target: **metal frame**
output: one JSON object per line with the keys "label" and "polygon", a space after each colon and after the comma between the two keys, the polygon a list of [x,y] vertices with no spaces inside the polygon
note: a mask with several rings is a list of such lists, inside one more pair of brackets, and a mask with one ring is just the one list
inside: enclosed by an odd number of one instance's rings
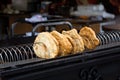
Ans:
{"label": "metal frame", "polygon": [[[33,36],[36,34],[34,34],[37,28],[42,26],[49,27],[47,26],[52,26],[55,25],[53,26],[60,25],[68,25],[68,26],[71,30],[73,27],[71,23],[67,21],[62,21],[52,22],[46,21],[48,22],[45,22],[41,23],[43,22],[37,23],[32,23],[34,24],[30,23],[27,24],[33,24],[31,25],[35,24],[37,25],[33,26],[32,32],[31,30]],[[14,30],[16,26],[19,22],[16,22],[12,24],[11,29],[11,37],[14,37],[15,33],[14,35]],[[53,27],[51,27],[51,28],[52,28]]]}
{"label": "metal frame", "polygon": [[67,21],[60,21],[62,22],[57,22],[45,23],[40,23],[33,27],[32,34],[33,36],[37,28],[41,27],[42,26],[46,26],[44,27],[51,26],[51,29],[53,25],[55,27],[57,25],[68,25],[68,26],[71,30],[73,27],[71,23]]}

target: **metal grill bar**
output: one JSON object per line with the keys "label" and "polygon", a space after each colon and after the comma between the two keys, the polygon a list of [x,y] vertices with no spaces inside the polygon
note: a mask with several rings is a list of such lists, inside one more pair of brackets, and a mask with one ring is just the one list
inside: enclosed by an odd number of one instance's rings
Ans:
{"label": "metal grill bar", "polygon": [[[35,35],[35,32],[37,28],[41,27],[41,26],[46,26],[47,27],[47,26],[54,26],[55,27],[56,25],[67,25],[69,27],[69,29],[72,29],[73,27],[72,24],[69,22],[68,21],[61,21],[62,22],[40,23],[36,25],[32,30],[32,35]],[[55,26],[54,25],[55,25]]]}
{"label": "metal grill bar", "polygon": [[[57,21],[53,22],[55,21],[51,22],[48,22],[47,20],[46,24],[44,21],[42,24],[42,22],[34,24],[35,26],[33,26],[33,28],[31,32],[32,32],[32,35],[36,35],[35,34],[36,29],[42,26],[49,27],[47,26],[52,26],[55,25],[53,26],[60,25],[67,25],[71,30],[73,28],[72,24],[70,22],[66,21],[62,21],[56,22]],[[14,34],[15,27],[18,27],[16,25],[20,22],[16,22],[12,24],[11,31],[11,37],[14,37],[15,33]],[[29,23],[30,24],[34,25],[32,23]],[[25,22],[27,23],[29,22]]]}
{"label": "metal grill bar", "polygon": [[32,59],[38,57],[34,54],[33,47],[32,49],[33,44],[25,44],[16,46],[6,47],[0,48],[0,64],[1,64],[8,62],[12,62],[21,60]]}
{"label": "metal grill bar", "polygon": [[109,32],[104,32],[97,34],[97,36],[100,41],[100,45],[103,45],[115,42],[120,42],[120,32],[118,31],[115,32],[113,31]]}

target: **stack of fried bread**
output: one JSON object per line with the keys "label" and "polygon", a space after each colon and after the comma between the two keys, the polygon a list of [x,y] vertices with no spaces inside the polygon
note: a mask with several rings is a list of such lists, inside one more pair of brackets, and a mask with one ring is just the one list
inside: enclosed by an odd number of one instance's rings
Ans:
{"label": "stack of fried bread", "polygon": [[62,33],[61,33],[57,31],[47,32],[43,32],[39,33],[34,42],[33,47],[35,53],[38,57],[43,58],[49,59],[50,58],[54,58],[59,56],[63,56],[71,54],[75,54],[83,52],[86,49],[93,49],[97,46],[99,45],[99,41],[98,38],[97,38],[95,33],[91,28],[87,27],[83,27],[79,32],[79,34],[76,29],[72,29],[68,31],[62,31]]}
{"label": "stack of fried bread", "polygon": [[73,30],[66,31],[62,31],[62,34],[67,36],[71,38],[71,39],[68,38],[73,46],[72,54],[73,53],[74,54],[79,52],[83,52],[84,50],[84,45],[82,37],[79,35],[76,29],[71,29]]}

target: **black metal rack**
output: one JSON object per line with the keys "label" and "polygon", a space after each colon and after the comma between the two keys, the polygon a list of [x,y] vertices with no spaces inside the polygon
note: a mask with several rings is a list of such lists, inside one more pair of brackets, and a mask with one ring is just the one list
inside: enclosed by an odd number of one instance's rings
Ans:
{"label": "black metal rack", "polygon": [[[32,41],[31,43],[21,44],[22,43],[20,42],[15,42],[15,44],[13,46],[9,46],[0,48],[0,50],[6,51],[5,53],[7,54],[9,58],[5,58],[6,59],[2,61],[4,62],[0,64],[0,79],[3,80],[27,80],[25,79],[34,80],[75,80],[119,80],[120,78],[120,55],[120,41],[114,41],[116,38],[115,36],[119,35],[119,32],[114,32],[114,36],[112,32],[109,32],[109,34],[109,36],[110,38],[112,34],[113,38],[113,40],[111,37],[111,41],[108,39],[106,40],[108,40],[107,44],[106,42],[102,42],[103,43],[95,49],[93,50],[87,50],[81,53],[76,54],[72,55],[72,54],[67,56],[59,57],[51,59],[41,59],[34,55],[34,53],[32,49]],[[103,41],[107,38],[106,37],[108,38],[108,35],[106,36],[105,34],[108,34],[108,31],[107,33],[104,33],[103,35],[99,35],[99,39],[102,41]],[[12,59],[11,55],[8,55],[9,54],[11,53],[7,51],[11,51],[14,57],[18,56],[17,57],[16,59],[12,61]],[[21,50],[22,51],[18,51],[17,50],[22,48],[23,50],[23,46],[25,51]],[[20,56],[24,56],[24,59],[23,57],[21,61],[20,58]],[[35,39],[33,37],[29,37],[31,38],[31,41]],[[27,41],[29,39],[27,38],[23,38]],[[16,45],[16,43],[20,43],[19,45]],[[26,50],[27,55],[24,53]],[[105,36],[103,38],[102,36],[104,35]],[[25,55],[26,56],[28,57],[25,58]],[[119,37],[117,37],[118,39],[119,40]],[[18,54],[22,53],[21,54],[21,55]],[[8,59],[8,63],[7,60],[7,59]],[[18,41],[20,41],[19,39]],[[14,51],[15,49],[16,51]],[[16,54],[14,53],[16,52]],[[0,57],[1,59],[1,55]],[[17,59],[18,57],[19,59]],[[10,50],[7,50],[8,49]],[[31,51],[33,52],[30,52]]]}
{"label": "black metal rack", "polygon": [[[81,54],[71,55],[57,58],[53,59],[42,60],[38,58],[24,61],[25,60],[13,63],[8,63],[7,62],[6,67],[4,66],[5,64],[1,64],[5,67],[4,68],[1,68],[0,73],[1,80],[27,80],[25,79],[34,80],[41,80],[39,79],[46,80],[67,80],[65,79],[74,80],[119,80],[120,74],[120,54],[120,44],[119,42],[117,43],[108,44],[107,47],[103,46],[102,45],[100,50],[100,48],[93,51],[84,52]],[[7,64],[10,66],[8,68]],[[15,63],[17,65],[14,65]],[[9,65],[11,64],[11,66]]]}

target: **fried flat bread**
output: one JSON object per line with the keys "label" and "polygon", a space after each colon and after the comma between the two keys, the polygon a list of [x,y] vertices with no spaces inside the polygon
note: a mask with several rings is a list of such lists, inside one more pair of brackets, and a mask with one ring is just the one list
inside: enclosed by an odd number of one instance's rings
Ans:
{"label": "fried flat bread", "polygon": [[76,50],[76,43],[69,35],[65,35],[63,36],[67,36],[66,37],[69,41],[71,43],[72,47],[71,53],[72,53],[76,52],[77,48]]}
{"label": "fried flat bread", "polygon": [[75,41],[71,43],[74,43],[74,47],[73,52],[74,54],[79,52],[83,52],[84,50],[84,43],[82,38],[78,33],[76,29],[71,29],[73,30],[66,31],[62,31],[62,34],[67,35],[68,35]]}
{"label": "fried flat bread", "polygon": [[95,46],[93,41],[86,37],[83,37],[83,41],[86,48],[89,49],[93,49],[97,46]]}
{"label": "fried flat bread", "polygon": [[34,43],[33,48],[36,55],[41,58],[46,58],[47,56],[47,50],[46,46],[42,43],[38,42],[40,43]]}
{"label": "fried flat bread", "polygon": [[[44,58],[48,58],[46,59],[51,58],[55,58],[58,54],[59,49],[58,45],[59,45],[56,39],[48,32],[41,32],[43,33],[39,33],[34,42],[33,48],[35,53],[38,57]],[[40,44],[41,42],[43,44]],[[39,44],[37,44],[38,42]]]}
{"label": "fried flat bread", "polygon": [[70,54],[72,50],[72,45],[66,37],[67,36],[65,36],[62,34],[56,31],[52,31],[51,33],[56,39],[59,43],[59,55],[62,56]]}
{"label": "fried flat bread", "polygon": [[[99,42],[100,43],[98,38],[97,38],[95,33],[93,29],[92,31],[92,28],[88,27],[84,27],[80,30],[79,35],[83,38],[84,42],[84,43],[86,47],[86,48],[90,49],[94,49],[98,44],[99,46]],[[91,45],[88,45],[89,44]]]}

